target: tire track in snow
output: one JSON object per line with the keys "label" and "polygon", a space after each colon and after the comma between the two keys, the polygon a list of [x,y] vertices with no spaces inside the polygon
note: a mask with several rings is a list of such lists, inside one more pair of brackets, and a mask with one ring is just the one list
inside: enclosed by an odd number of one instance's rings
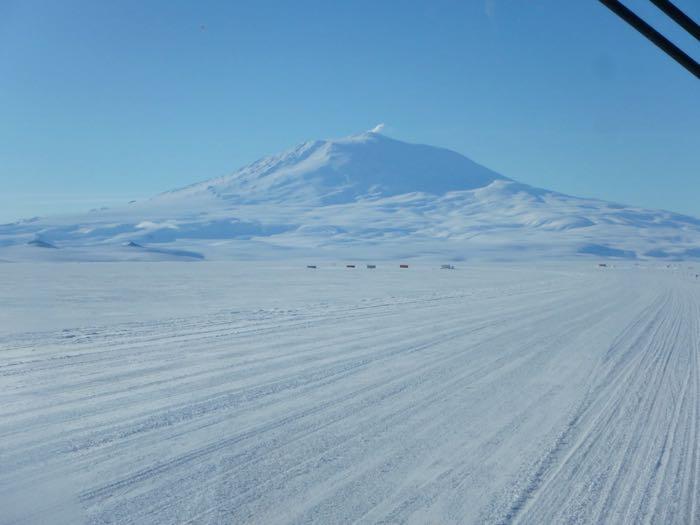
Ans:
{"label": "tire track in snow", "polygon": [[165,321],[112,328],[55,343],[52,335],[33,335],[9,345],[8,375],[0,376],[5,406],[0,493],[12,484],[32,486],[47,477],[65,479],[78,475],[80,500],[91,523],[255,522],[259,523],[358,522],[524,523],[628,521],[677,523],[697,520],[698,455],[698,290],[671,273],[655,276],[634,270],[615,272],[576,271],[516,286],[492,287],[485,291],[405,298],[374,305],[349,305],[324,311],[321,305],[254,319],[248,313]]}
{"label": "tire track in snow", "polygon": [[[687,336],[691,314],[692,299],[676,288],[665,300],[660,309],[647,322],[647,329],[642,331],[643,341],[637,337],[620,356],[621,361],[608,363],[611,374],[605,374],[600,388],[572,421],[563,438],[555,445],[553,454],[544,460],[529,490],[524,493],[503,522],[510,523],[536,523],[556,521],[606,522],[631,519],[651,522],[661,500],[660,494],[672,480],[666,475],[672,451],[682,450],[675,441],[682,424],[688,430],[683,407],[693,406],[691,385],[697,384],[697,338],[689,340]],[[579,435],[571,448],[567,446],[570,434]],[[695,366],[684,366],[684,352]],[[695,440],[690,443],[691,448],[698,448]],[[678,389],[679,402],[672,393]],[[698,426],[691,416],[691,426]],[[666,522],[677,522],[678,516]],[[588,467],[593,462],[597,468]],[[686,492],[685,500],[692,493]]]}

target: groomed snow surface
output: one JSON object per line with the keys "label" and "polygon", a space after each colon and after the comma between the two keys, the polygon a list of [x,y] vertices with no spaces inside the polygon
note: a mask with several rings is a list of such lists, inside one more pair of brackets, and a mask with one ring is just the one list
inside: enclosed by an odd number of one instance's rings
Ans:
{"label": "groomed snow surface", "polygon": [[1,264],[0,269],[0,513],[1,523],[158,523],[321,523],[700,523],[700,369],[700,282],[688,265],[580,264],[496,264],[440,270],[438,264],[422,263],[399,270],[398,262],[378,263],[375,270],[321,264],[314,270],[301,263],[195,263]]}

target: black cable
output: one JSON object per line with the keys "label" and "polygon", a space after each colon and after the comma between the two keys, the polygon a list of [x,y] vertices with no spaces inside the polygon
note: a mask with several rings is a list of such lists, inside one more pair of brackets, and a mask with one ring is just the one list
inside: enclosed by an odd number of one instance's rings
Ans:
{"label": "black cable", "polygon": [[669,0],[650,0],[653,4],[687,31],[698,40],[700,40],[700,26],[692,19],[682,11]]}
{"label": "black cable", "polygon": [[598,0],[634,28],[672,58],[694,75],[700,79],[700,64],[684,52],[625,6],[617,0]]}

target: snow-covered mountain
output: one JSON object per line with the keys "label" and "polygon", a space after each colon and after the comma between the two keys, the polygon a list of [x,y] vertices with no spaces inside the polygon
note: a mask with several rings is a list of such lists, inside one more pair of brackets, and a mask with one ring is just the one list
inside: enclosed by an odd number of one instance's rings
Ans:
{"label": "snow-covered mountain", "polygon": [[227,176],[208,180],[118,208],[94,210],[82,215],[30,219],[0,226],[0,260],[36,259],[41,260],[206,259],[287,257],[380,258],[434,257],[456,260],[474,259],[566,258],[590,255],[601,257],[681,259],[700,257],[700,219],[659,210],[649,210],[597,200],[578,198],[518,183],[449,150],[398,141],[372,131],[342,139],[308,142],[281,154],[264,158]]}
{"label": "snow-covered mountain", "polygon": [[313,205],[343,204],[373,197],[387,197],[416,192],[441,195],[451,191],[471,190],[484,187],[496,180],[507,180],[500,175],[452,151],[429,146],[403,143],[373,132],[334,141],[315,141],[305,143],[280,155],[262,159],[228,176],[210,180],[168,193],[161,197],[181,198],[208,192],[231,203],[250,204],[262,202]]}

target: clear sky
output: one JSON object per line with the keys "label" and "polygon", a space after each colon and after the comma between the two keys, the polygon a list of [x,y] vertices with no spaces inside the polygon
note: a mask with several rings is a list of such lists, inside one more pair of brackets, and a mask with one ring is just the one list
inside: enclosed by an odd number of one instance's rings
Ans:
{"label": "clear sky", "polygon": [[[568,193],[700,215],[700,82],[594,0],[468,0],[380,1],[376,0],[190,1],[0,0],[0,221],[125,202],[229,172],[264,155],[276,153],[306,140],[351,135],[386,122],[385,133],[399,139],[448,147],[519,181]],[[700,46],[645,0],[626,0],[628,4],[700,60]],[[674,0],[691,16],[700,20],[700,3],[695,0]]]}

